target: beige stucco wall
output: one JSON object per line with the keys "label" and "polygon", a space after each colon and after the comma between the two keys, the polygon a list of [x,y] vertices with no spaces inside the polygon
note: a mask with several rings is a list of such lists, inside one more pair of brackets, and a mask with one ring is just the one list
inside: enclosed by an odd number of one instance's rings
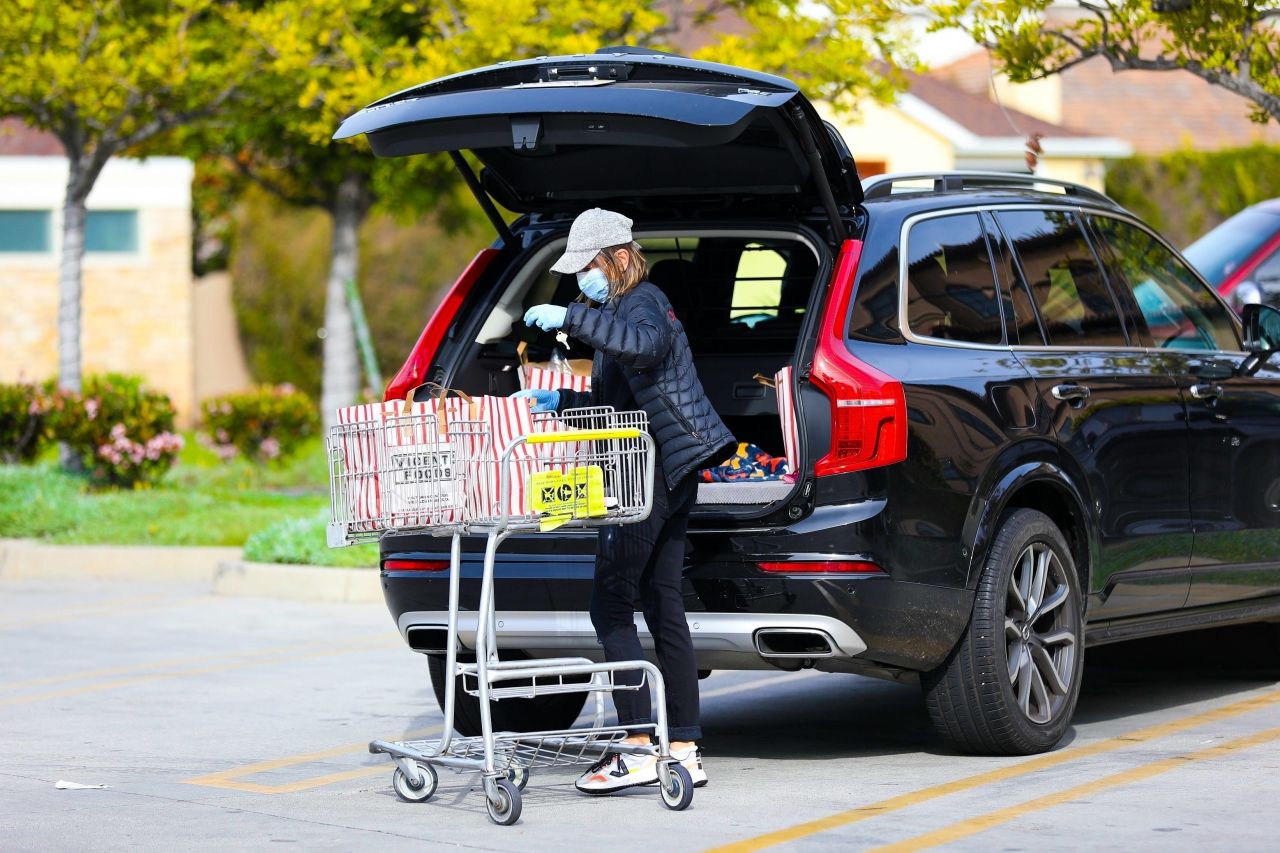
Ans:
{"label": "beige stucco wall", "polygon": [[825,104],[816,105],[824,118],[838,129],[848,145],[856,161],[883,161],[887,172],[948,170],[954,167],[953,147],[937,133],[906,116],[899,110],[865,100],[856,116],[835,113]]}
{"label": "beige stucco wall", "polygon": [[247,390],[252,384],[240,340],[233,304],[230,276],[224,272],[208,274],[194,282],[195,388],[197,402],[211,397]]}
{"label": "beige stucco wall", "polygon": [[998,96],[998,102],[1007,108],[1016,110],[1055,124],[1063,124],[1062,76],[1056,75],[1017,84],[1012,83],[1003,74],[996,74],[989,88],[992,95]]}
{"label": "beige stucco wall", "polygon": [[[184,162],[151,164],[150,170],[128,162],[111,174],[112,162],[89,200],[90,209],[135,209],[139,211],[137,253],[89,253],[84,259],[81,340],[83,372],[114,371],[142,375],[151,386],[168,394],[177,408],[181,425],[190,425],[195,406],[193,291],[191,269],[190,166]],[[0,158],[0,184],[12,173],[0,205],[11,209],[54,209],[54,251],[39,255],[0,254],[0,382],[23,378],[40,381],[57,374],[58,245],[60,241],[59,202],[62,184],[56,182],[59,161],[65,176],[65,160],[51,158]]]}

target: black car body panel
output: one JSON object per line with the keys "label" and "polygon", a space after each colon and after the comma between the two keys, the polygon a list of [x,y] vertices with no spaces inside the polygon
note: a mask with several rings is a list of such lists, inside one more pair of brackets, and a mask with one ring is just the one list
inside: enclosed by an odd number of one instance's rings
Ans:
{"label": "black car body panel", "polygon": [[724,199],[793,197],[812,205],[816,199],[812,165],[801,137],[809,135],[819,152],[826,180],[841,203],[859,202],[860,189],[848,170],[852,164],[837,135],[826,130],[813,108],[791,81],[727,66],[653,53],[606,52],[505,63],[445,78],[389,96],[346,119],[334,137],[340,139],[366,133],[376,155],[394,156],[468,149],[485,165],[485,187],[507,208],[521,212],[571,209],[613,198],[674,200],[712,196]]}

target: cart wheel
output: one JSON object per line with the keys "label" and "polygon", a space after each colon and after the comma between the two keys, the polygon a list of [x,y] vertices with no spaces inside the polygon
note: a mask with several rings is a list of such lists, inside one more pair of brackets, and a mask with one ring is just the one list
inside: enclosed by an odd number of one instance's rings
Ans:
{"label": "cart wheel", "polygon": [[498,825],[508,826],[517,822],[521,814],[522,802],[520,790],[509,780],[505,778],[497,778],[493,784],[494,796],[487,799],[487,808],[490,819]]}
{"label": "cart wheel", "polygon": [[394,772],[392,781],[393,789],[400,800],[414,803],[427,801],[434,795],[438,782],[438,777],[433,768],[418,762],[417,767],[421,777],[417,787],[413,786],[404,772],[398,766]]}
{"label": "cart wheel", "polygon": [[530,774],[528,768],[520,765],[512,765],[508,771],[507,778],[515,784],[520,791],[524,790],[528,783]]}
{"label": "cart wheel", "polygon": [[689,807],[692,801],[694,789],[690,773],[683,765],[673,760],[668,766],[668,779],[666,784],[659,784],[663,803],[668,809],[675,811],[681,811]]}

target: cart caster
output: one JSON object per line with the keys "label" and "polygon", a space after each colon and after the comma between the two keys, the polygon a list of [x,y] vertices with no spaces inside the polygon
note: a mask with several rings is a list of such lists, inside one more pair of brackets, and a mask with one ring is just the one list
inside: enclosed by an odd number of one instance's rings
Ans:
{"label": "cart caster", "polygon": [[499,825],[508,826],[517,822],[521,814],[522,804],[522,798],[519,788],[506,778],[498,778],[492,782],[492,794],[487,794],[487,809],[490,820]]}
{"label": "cart caster", "polygon": [[517,788],[521,791],[525,789],[528,783],[530,774],[528,768],[516,765],[509,768],[507,775],[508,779],[515,784]]}
{"label": "cart caster", "polygon": [[427,801],[434,795],[438,782],[438,777],[433,768],[418,762],[417,767],[420,777],[417,787],[411,784],[408,777],[398,766],[393,774],[392,785],[397,797],[404,802],[418,803]]}
{"label": "cart caster", "polygon": [[694,788],[690,773],[683,765],[673,760],[668,765],[665,784],[660,778],[659,785],[663,804],[669,809],[675,811],[685,810],[692,802]]}

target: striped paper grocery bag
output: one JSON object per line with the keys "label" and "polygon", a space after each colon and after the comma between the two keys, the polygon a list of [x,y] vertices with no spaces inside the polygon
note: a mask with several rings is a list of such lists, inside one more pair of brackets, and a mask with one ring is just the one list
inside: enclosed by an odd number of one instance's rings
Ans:
{"label": "striped paper grocery bag", "polygon": [[[341,452],[341,463],[332,476],[339,480],[333,486],[335,515],[355,533],[387,529],[391,514],[391,506],[388,502],[388,490],[395,478],[391,453],[393,446],[404,464],[409,464],[415,452],[424,460],[439,449],[431,403],[405,401],[389,401],[338,408],[336,412],[337,426],[333,429],[332,443]],[[388,422],[395,425],[393,437],[387,434]]]}
{"label": "striped paper grocery bag", "polygon": [[798,451],[798,428],[795,405],[793,380],[793,367],[788,365],[777,372],[774,376],[774,383],[784,444],[784,450],[788,465],[788,471],[795,475],[798,471],[799,458]]}
{"label": "striped paper grocery bag", "polygon": [[[477,418],[488,426],[491,439],[491,451],[488,464],[481,465],[476,477],[477,515],[495,519],[502,515],[504,506],[508,516],[523,516],[531,514],[528,485],[530,479],[539,466],[539,454],[536,447],[516,440],[535,432],[532,409],[533,401],[525,397],[484,396],[476,398]],[[511,447],[507,471],[508,479],[505,494],[501,490],[500,482],[503,455]]]}
{"label": "striped paper grocery bag", "polygon": [[581,375],[570,371],[524,364],[521,369],[521,384],[524,389],[543,390],[554,390],[567,389],[582,392],[589,392],[591,388],[591,375]]}

